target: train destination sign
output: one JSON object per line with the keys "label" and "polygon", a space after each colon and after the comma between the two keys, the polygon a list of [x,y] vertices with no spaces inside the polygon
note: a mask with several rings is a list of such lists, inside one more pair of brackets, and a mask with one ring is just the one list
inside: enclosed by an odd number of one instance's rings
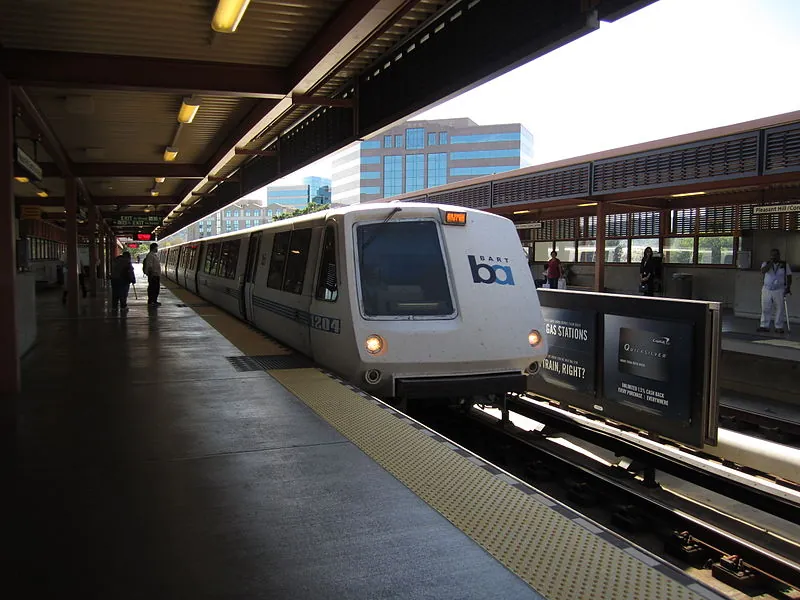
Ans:
{"label": "train destination sign", "polygon": [[595,394],[596,376],[595,372],[596,354],[596,311],[586,311],[572,310],[550,307],[541,307],[545,323],[545,332],[549,350],[547,358],[543,361],[541,375],[544,380],[555,386],[591,394]]}
{"label": "train destination sign", "polygon": [[690,324],[663,320],[635,318],[607,313],[604,317],[604,397],[660,417],[678,421],[685,421],[691,418],[691,382],[693,347],[693,329]]}
{"label": "train destination sign", "polygon": [[159,215],[120,215],[112,217],[113,226],[156,226],[160,224],[162,219]]}

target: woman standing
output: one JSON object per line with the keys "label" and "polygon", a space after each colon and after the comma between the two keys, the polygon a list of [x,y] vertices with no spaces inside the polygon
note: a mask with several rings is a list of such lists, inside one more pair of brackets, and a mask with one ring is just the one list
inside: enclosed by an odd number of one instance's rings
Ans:
{"label": "woman standing", "polygon": [[640,266],[640,292],[646,296],[653,296],[654,290],[655,266],[652,258],[653,252],[651,247],[647,247],[644,251],[644,254]]}

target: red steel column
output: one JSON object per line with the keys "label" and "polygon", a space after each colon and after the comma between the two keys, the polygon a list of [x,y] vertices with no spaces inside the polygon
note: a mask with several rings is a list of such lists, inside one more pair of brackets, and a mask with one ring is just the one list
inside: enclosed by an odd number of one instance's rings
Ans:
{"label": "red steel column", "polygon": [[[4,339],[0,343],[0,394],[19,392],[21,383],[18,350],[18,339],[16,321],[16,250],[15,209],[13,187],[13,127],[12,96],[10,84],[0,74],[0,330]],[[13,400],[0,401],[0,422],[4,431],[6,423],[13,424]]]}
{"label": "red steel column", "polygon": [[88,216],[89,236],[89,255],[90,259],[89,280],[89,291],[92,297],[97,296],[97,272],[98,256],[96,235],[97,219],[96,207],[90,207]]}
{"label": "red steel column", "polygon": [[67,254],[67,289],[68,295],[67,299],[68,313],[70,317],[77,317],[79,313],[79,279],[77,271],[78,259],[77,220],[77,188],[75,179],[68,177],[65,181],[66,234]]}
{"label": "red steel column", "polygon": [[596,229],[596,251],[594,291],[599,292],[603,292],[605,287],[605,252],[606,230],[606,211],[604,202],[600,201],[597,205],[596,218],[597,218]]}

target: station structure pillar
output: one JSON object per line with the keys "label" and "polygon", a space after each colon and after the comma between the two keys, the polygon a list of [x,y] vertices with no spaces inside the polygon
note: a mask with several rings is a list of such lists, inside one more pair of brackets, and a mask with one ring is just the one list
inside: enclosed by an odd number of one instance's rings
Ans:
{"label": "station structure pillar", "polygon": [[597,203],[596,212],[596,250],[594,292],[602,292],[605,290],[605,252],[606,230],[606,208],[604,202],[601,201]]}
{"label": "station structure pillar", "polygon": [[13,183],[14,165],[13,150],[14,145],[13,132],[13,108],[11,87],[8,81],[0,75],[0,329],[4,338],[0,344],[0,422],[0,426],[4,431],[9,423],[13,423],[13,399],[6,395],[17,393],[20,389],[21,383],[16,316],[16,242],[15,209]]}
{"label": "station structure pillar", "polygon": [[95,207],[91,207],[88,212],[89,240],[89,292],[93,298],[97,296],[97,269],[98,261],[97,234],[96,230],[97,226],[97,216]]}
{"label": "station structure pillar", "polygon": [[77,271],[78,265],[77,216],[77,187],[76,180],[68,176],[65,180],[66,237],[67,253],[67,306],[69,316],[73,318],[79,316],[79,275]]}
{"label": "station structure pillar", "polygon": [[[106,269],[106,256],[105,235],[101,227],[99,231],[95,235],[98,252],[98,268],[99,266],[98,278],[100,282],[99,285],[104,286]],[[101,222],[102,224],[102,217]]]}

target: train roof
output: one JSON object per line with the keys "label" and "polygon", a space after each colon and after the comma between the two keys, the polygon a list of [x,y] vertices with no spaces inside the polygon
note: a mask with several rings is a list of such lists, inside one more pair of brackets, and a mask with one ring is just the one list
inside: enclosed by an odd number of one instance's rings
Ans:
{"label": "train roof", "polygon": [[273,229],[288,225],[295,225],[313,221],[324,221],[333,216],[362,212],[377,212],[388,211],[398,208],[436,208],[484,215],[489,218],[498,218],[505,219],[506,217],[471,208],[450,205],[421,202],[401,202],[388,200],[390,201],[350,205],[323,210],[312,213],[287,218],[239,231],[225,233],[170,245],[160,249],[178,247],[184,245],[247,236],[255,232]]}

